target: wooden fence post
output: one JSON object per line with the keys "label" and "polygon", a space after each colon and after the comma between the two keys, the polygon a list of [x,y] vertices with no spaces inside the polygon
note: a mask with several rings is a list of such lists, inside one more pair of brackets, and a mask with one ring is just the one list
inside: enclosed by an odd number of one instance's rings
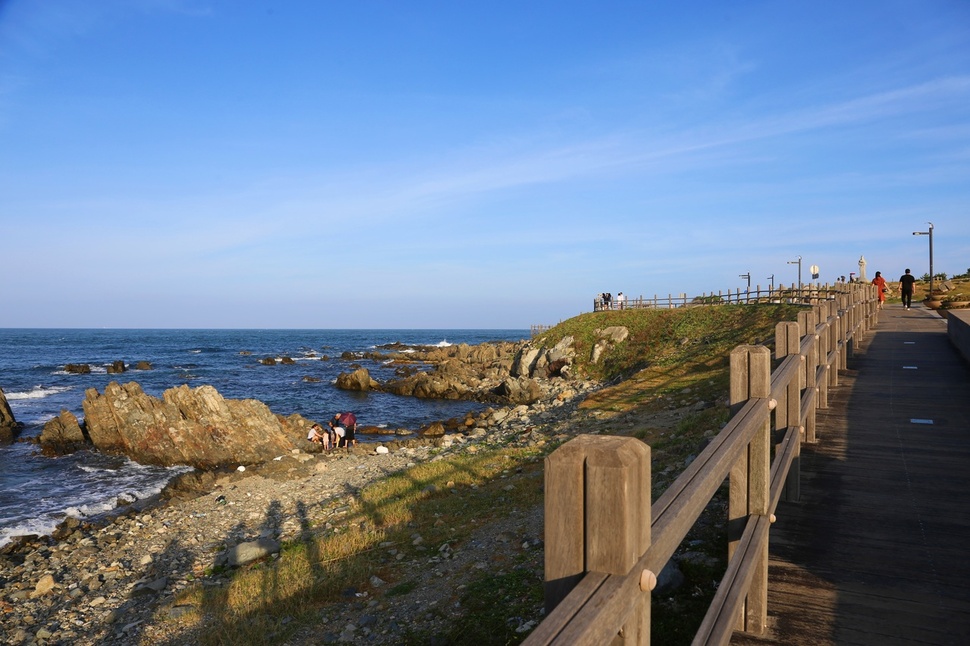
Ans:
{"label": "wooden fence post", "polygon": [[858,327],[864,319],[861,304],[851,303],[845,308],[840,310],[837,304],[833,303],[833,311],[841,317],[840,333],[842,334],[842,349],[839,360],[839,368],[844,370],[848,364],[848,359],[852,354],[853,341],[855,332],[863,332],[862,328]]}
{"label": "wooden fence post", "polygon": [[[783,401],[778,402],[774,412],[775,418],[775,432],[782,437],[776,437],[776,442],[782,439],[788,427],[795,426],[799,427],[799,436],[793,459],[782,497],[786,501],[797,501],[800,496],[800,447],[804,437],[804,427],[800,424],[801,396],[800,376],[796,376],[786,387]],[[775,339],[776,359],[781,360],[794,355],[798,355],[801,363],[805,359],[800,354],[800,341],[799,326],[797,322],[783,322],[776,325]],[[799,373],[804,370],[800,366]]]}
{"label": "wooden fence post", "polygon": [[[545,458],[545,604],[548,615],[589,571],[621,575],[626,575],[650,545],[651,508],[650,447],[635,438],[585,435],[579,435]],[[640,599],[637,609],[623,626],[621,644],[650,644],[650,595],[647,591]]]}
{"label": "wooden fence post", "polygon": [[800,330],[803,335],[810,335],[810,345],[806,355],[804,381],[801,387],[813,389],[813,403],[807,412],[805,423],[805,442],[810,443],[816,443],[816,410],[819,406],[819,400],[823,393],[819,391],[818,380],[819,382],[818,372],[820,364],[820,359],[822,338],[817,332],[817,327],[814,312],[808,311],[798,313],[798,321]]}
{"label": "wooden fence post", "polygon": [[[770,419],[766,419],[740,459],[731,469],[729,482],[728,559],[733,556],[750,515],[768,515],[770,480]],[[771,359],[770,350],[763,346],[739,346],[732,351],[730,359],[730,400],[733,413],[749,398],[770,398]],[[767,621],[768,548],[767,541],[761,553],[738,623],[738,629],[757,634],[764,633]]]}
{"label": "wooden fence post", "polygon": [[839,370],[846,365],[847,351],[847,343],[851,329],[849,325],[849,310],[843,310],[833,307],[828,315],[832,323],[829,330],[830,344],[830,350],[834,350],[836,355],[834,364],[829,368],[827,386],[831,388],[839,385]]}

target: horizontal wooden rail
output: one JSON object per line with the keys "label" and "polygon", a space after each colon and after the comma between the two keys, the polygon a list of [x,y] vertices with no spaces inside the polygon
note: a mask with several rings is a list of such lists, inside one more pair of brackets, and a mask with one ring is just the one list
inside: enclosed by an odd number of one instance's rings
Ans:
{"label": "horizontal wooden rail", "polygon": [[[734,630],[763,633],[767,609],[767,560],[770,523],[781,499],[797,500],[800,444],[815,441],[815,410],[826,405],[828,387],[837,385],[837,371],[843,368],[854,341],[875,323],[878,302],[874,287],[859,284],[847,286],[832,298],[800,313],[798,323],[779,323],[776,329],[774,371],[770,366],[770,353],[762,346],[741,346],[731,353],[732,417],[725,426],[649,508],[649,515],[635,509],[626,511],[649,522],[649,530],[638,534],[624,518],[620,523],[623,551],[635,544],[644,545],[638,556],[606,559],[612,563],[633,563],[610,573],[583,565],[604,559],[603,546],[617,543],[615,536],[596,534],[607,521],[589,522],[589,518],[605,518],[602,508],[605,492],[595,483],[606,478],[615,493],[641,489],[650,465],[623,464],[628,483],[614,472],[604,477],[599,470],[610,449],[605,443],[622,439],[605,436],[579,436],[546,458],[546,590],[548,615],[524,643],[529,646],[612,643],[649,644],[650,590],[662,570],[727,478],[730,482],[728,568],[693,644],[727,644]],[[600,456],[586,466],[562,470],[562,460],[573,460],[578,453]],[[549,477],[551,473],[569,473],[568,482]],[[650,461],[648,447],[637,459]],[[633,456],[628,445],[623,455]]]}

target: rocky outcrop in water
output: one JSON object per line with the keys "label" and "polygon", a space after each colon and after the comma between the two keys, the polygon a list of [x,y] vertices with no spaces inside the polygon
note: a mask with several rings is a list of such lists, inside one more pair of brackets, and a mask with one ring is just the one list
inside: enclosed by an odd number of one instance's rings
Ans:
{"label": "rocky outcrop in water", "polygon": [[[379,385],[380,389],[400,395],[431,399],[467,400],[506,404],[530,404],[539,400],[550,389],[546,379],[569,376],[569,368],[575,355],[572,337],[567,337],[550,349],[534,347],[529,343],[494,342],[471,346],[464,344],[446,347],[420,348],[398,359],[413,362],[417,361],[432,364],[433,368],[426,371],[407,371],[400,377]],[[342,387],[338,377],[338,387]]]}
{"label": "rocky outcrop in water", "polygon": [[341,389],[366,392],[372,390],[381,390],[380,384],[372,378],[369,372],[366,368],[359,368],[351,372],[338,375],[335,385]]}
{"label": "rocky outcrop in water", "polygon": [[12,442],[18,433],[21,427],[16,421],[10,408],[2,389],[0,387],[0,444]]}
{"label": "rocky outcrop in water", "polygon": [[140,463],[169,466],[179,464],[209,469],[265,462],[300,447],[306,448],[306,430],[311,422],[297,415],[286,418],[273,414],[265,404],[256,400],[225,400],[211,385],[191,389],[185,385],[166,390],[160,399],[147,395],[135,381],[122,385],[111,381],[101,395],[93,388],[85,392],[83,427],[68,411],[46,424],[39,441],[46,453],[57,453],[83,446],[90,446],[106,453],[123,454]]}
{"label": "rocky outcrop in water", "polygon": [[41,437],[44,452],[49,455],[62,455],[89,447],[90,443],[83,431],[75,415],[69,411],[63,409],[59,416],[52,419],[45,424]]}

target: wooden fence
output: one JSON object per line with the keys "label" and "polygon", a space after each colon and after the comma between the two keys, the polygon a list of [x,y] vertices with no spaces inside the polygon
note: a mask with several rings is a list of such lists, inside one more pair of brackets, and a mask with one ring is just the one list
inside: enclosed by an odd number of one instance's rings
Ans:
{"label": "wooden fence", "polygon": [[787,288],[783,285],[762,289],[759,284],[752,289],[713,293],[690,297],[685,294],[675,296],[668,294],[665,298],[654,295],[651,299],[641,296],[617,301],[615,295],[612,301],[607,302],[600,296],[594,299],[593,311],[625,309],[668,309],[693,306],[727,304],[772,303],[790,303],[813,304],[818,301],[831,299],[840,294],[847,293],[853,285],[860,287],[861,283],[837,283],[833,285],[804,284],[800,287],[793,285]]}
{"label": "wooden fence", "polygon": [[728,567],[693,644],[728,644],[735,629],[762,635],[767,621],[767,576],[769,529],[779,499],[797,500],[799,488],[799,456],[801,442],[816,442],[815,410],[827,407],[828,389],[838,385],[839,372],[852,352],[853,343],[876,323],[878,299],[874,287],[856,283],[799,313],[797,322],[780,322],[776,327],[773,371],[771,350],[764,346],[740,346],[731,353],[730,397],[732,416],[727,425],[651,506],[650,447],[635,438],[582,435],[566,443],[545,459],[545,589],[547,616],[524,643],[529,646],[556,645],[650,644],[650,594],[661,571],[722,484],[729,478]]}

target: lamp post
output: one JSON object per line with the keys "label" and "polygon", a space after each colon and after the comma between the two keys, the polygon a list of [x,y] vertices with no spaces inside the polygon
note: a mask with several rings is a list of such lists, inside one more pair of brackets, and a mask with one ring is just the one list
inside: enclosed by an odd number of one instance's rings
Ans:
{"label": "lamp post", "polygon": [[798,280],[799,298],[801,295],[802,284],[802,280],[801,267],[802,257],[799,255],[796,260],[792,261],[788,261],[787,264],[798,264]]}
{"label": "lamp post", "polygon": [[773,274],[766,278],[771,281],[770,282],[770,289],[772,293],[774,290],[774,274]]}
{"label": "lamp post", "polygon": [[742,274],[738,277],[747,279],[747,286],[745,294],[746,294],[746,300],[751,298],[750,297],[751,275],[749,271],[748,273]]}
{"label": "lamp post", "polygon": [[934,225],[929,221],[928,231],[916,231],[912,233],[915,236],[929,235],[929,264],[930,286],[930,295],[933,295],[934,285],[933,256],[933,231]]}

